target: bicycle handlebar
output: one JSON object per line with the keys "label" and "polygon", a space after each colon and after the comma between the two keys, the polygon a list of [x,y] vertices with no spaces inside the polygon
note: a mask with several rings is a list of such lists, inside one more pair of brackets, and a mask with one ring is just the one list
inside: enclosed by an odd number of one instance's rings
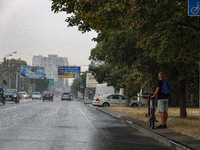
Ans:
{"label": "bicycle handlebar", "polygon": [[150,97],[150,99],[155,100],[155,97]]}

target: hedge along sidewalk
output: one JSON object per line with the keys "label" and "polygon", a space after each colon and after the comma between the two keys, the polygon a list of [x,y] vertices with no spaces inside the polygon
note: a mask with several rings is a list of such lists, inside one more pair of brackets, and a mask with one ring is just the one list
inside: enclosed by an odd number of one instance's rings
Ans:
{"label": "hedge along sidewalk", "polygon": [[[168,108],[168,116],[167,125],[168,129],[173,130],[180,133],[191,137],[195,139],[196,140],[200,140],[199,127],[199,109],[197,108],[187,108],[187,118],[181,119],[180,116],[180,108]],[[142,120],[146,122],[148,122],[148,117],[146,117],[146,115],[148,112],[148,107],[146,106],[144,106],[139,108],[125,107],[106,107],[109,109],[117,111],[137,119]],[[156,120],[158,120],[158,122],[154,125],[158,125],[157,126],[161,124],[161,119],[160,112],[159,114],[156,110],[155,117],[156,115]]]}

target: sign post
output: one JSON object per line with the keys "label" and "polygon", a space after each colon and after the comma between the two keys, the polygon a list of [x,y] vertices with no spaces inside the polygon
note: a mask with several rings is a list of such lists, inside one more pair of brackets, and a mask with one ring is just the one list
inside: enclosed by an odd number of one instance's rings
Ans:
{"label": "sign post", "polygon": [[[199,18],[200,16],[200,0],[188,0],[188,15],[192,17],[196,17],[195,16]],[[199,135],[200,133],[200,91],[199,93]],[[199,36],[199,63],[200,61],[200,34]],[[199,75],[200,73],[200,62],[199,64]],[[200,82],[199,84],[199,90],[200,88]]]}

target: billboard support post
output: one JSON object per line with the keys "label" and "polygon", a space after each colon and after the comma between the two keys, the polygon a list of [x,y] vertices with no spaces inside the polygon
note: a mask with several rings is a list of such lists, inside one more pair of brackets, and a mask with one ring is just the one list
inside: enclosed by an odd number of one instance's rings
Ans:
{"label": "billboard support post", "polygon": [[17,69],[16,76],[16,88],[18,92],[18,71]]}

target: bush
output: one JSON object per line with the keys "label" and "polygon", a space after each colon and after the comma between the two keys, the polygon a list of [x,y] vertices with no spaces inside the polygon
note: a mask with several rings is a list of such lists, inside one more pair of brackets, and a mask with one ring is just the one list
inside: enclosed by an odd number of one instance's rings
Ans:
{"label": "bush", "polygon": [[139,96],[135,96],[131,97],[131,100],[137,100],[137,97]]}

